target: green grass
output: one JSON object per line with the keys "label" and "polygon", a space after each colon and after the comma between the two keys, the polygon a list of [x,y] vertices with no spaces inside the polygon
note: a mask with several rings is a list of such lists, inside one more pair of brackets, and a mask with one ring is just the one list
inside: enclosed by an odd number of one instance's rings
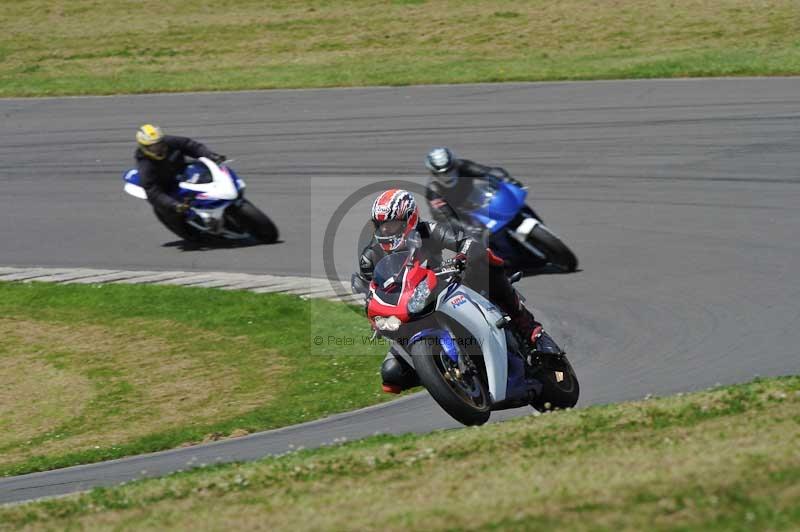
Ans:
{"label": "green grass", "polygon": [[274,530],[372,529],[403,530],[539,530],[550,527],[571,530],[798,530],[800,519],[800,377],[784,377],[667,398],[552,413],[484,427],[441,432],[423,436],[376,437],[346,445],[296,453],[252,463],[214,467],[53,500],[0,509],[0,527],[36,529],[108,529],[211,530],[260,528]]}
{"label": "green grass", "polygon": [[514,81],[740,75],[791,75],[800,72],[800,8],[795,0],[755,3],[748,0],[675,0],[670,3],[640,0],[506,0],[501,3],[485,0],[358,0],[294,2],[171,0],[148,7],[131,0],[19,0],[6,4],[0,15],[0,96],[136,93],[140,92]]}
{"label": "green grass", "polygon": [[[293,296],[175,287],[108,285],[55,285],[43,283],[0,283],[0,398],[0,475],[17,474],[121,457],[301,422],[385,400],[380,390],[379,365],[387,346],[368,344],[369,330],[363,316],[335,302],[305,301]],[[311,341],[316,335],[324,339],[319,346]]]}

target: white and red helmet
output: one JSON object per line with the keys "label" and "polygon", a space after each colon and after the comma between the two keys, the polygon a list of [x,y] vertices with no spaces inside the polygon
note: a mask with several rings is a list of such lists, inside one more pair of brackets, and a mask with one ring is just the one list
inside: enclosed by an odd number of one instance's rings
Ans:
{"label": "white and red helmet", "polygon": [[419,211],[413,195],[408,191],[401,189],[391,189],[382,193],[375,201],[372,207],[371,218],[375,228],[375,238],[386,253],[396,251],[404,246],[406,238],[410,232],[416,228],[419,220]]}

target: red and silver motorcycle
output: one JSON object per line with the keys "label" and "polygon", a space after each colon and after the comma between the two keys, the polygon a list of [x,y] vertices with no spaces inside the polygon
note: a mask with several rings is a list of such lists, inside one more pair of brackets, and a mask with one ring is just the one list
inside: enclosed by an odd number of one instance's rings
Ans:
{"label": "red and silver motorcycle", "polygon": [[[377,264],[367,295],[367,315],[376,333],[391,340],[395,351],[417,374],[421,383],[448,414],[465,425],[481,425],[489,419],[491,411],[530,405],[539,410],[574,407],[579,397],[579,383],[570,362],[551,338],[545,334],[540,337],[533,353],[526,352],[525,345],[508,326],[510,320],[492,303],[478,292],[462,284],[464,264],[459,261],[444,261],[439,268],[431,268],[415,259],[415,251],[420,246],[419,235],[409,236],[409,250],[388,255]],[[512,283],[519,279],[519,274],[511,277]]]}

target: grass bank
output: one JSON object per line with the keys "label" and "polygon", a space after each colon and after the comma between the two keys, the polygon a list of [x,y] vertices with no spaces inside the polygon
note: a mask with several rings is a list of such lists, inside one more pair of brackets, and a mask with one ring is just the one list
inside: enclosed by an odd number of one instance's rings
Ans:
{"label": "grass bank", "polygon": [[[292,296],[177,287],[107,285],[57,285],[42,283],[0,283],[0,420],[0,475],[9,475],[110,459],[292,424],[383,401],[377,372],[386,347],[362,341],[362,335],[370,336],[364,318],[340,304],[323,301],[305,301]],[[311,339],[318,336],[325,340],[316,345]]]}
{"label": "grass bank", "polygon": [[667,3],[651,0],[507,0],[501,3],[487,0],[312,0],[307,2],[238,0],[170,0],[147,6],[132,0],[18,0],[3,6],[0,18],[0,96],[135,93],[161,91],[213,90],[547,80],[696,76],[797,74],[800,70],[800,11],[796,0],[753,2],[749,0],[675,0]]}
{"label": "grass bank", "polygon": [[0,526],[28,529],[94,529],[224,530],[232,529],[339,530],[461,530],[537,530],[553,527],[574,530],[798,530],[800,518],[800,377],[767,380],[675,397],[546,414],[497,425],[417,436],[379,437],[338,447],[298,453],[251,463],[200,470],[66,498],[0,509]]}

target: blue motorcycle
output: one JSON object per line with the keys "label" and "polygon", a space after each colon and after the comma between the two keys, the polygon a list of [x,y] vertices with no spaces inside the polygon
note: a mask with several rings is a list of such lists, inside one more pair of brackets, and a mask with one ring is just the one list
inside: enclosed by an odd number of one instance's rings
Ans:
{"label": "blue motorcycle", "polygon": [[475,237],[479,239],[506,261],[509,270],[528,272],[536,271],[549,265],[563,272],[575,272],[578,266],[578,261],[575,255],[543,222],[541,218],[525,202],[528,192],[526,188],[498,179],[493,180],[475,180],[472,192],[459,210],[466,219],[465,224]]}
{"label": "blue motorcycle", "polygon": [[[225,164],[218,165],[209,159],[202,157],[189,165],[176,178],[176,189],[172,197],[187,204],[188,209],[185,218],[179,222],[168,219],[155,209],[156,216],[169,230],[181,237],[191,241],[231,241],[254,240],[267,244],[275,242],[278,238],[278,231],[272,220],[257,207],[244,198],[245,182],[236,175],[233,169]],[[147,199],[146,192],[140,183],[140,177],[138,169],[134,168],[123,173],[124,190],[129,194],[140,199]]]}

